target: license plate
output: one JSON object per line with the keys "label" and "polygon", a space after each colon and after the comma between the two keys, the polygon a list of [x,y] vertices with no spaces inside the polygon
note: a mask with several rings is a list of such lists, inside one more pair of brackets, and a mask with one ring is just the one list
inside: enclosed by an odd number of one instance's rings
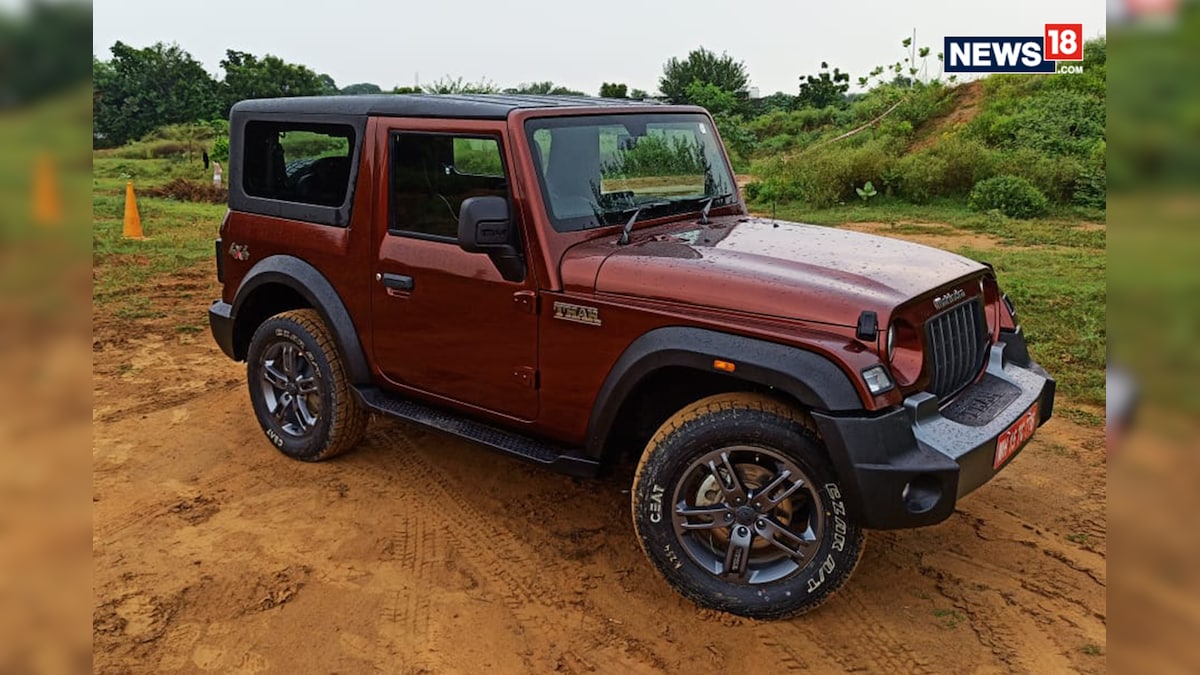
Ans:
{"label": "license plate", "polygon": [[1039,414],[1039,404],[1035,402],[1032,407],[1024,413],[1007,429],[999,435],[992,469],[998,469],[1020,449],[1033,435],[1038,425]]}

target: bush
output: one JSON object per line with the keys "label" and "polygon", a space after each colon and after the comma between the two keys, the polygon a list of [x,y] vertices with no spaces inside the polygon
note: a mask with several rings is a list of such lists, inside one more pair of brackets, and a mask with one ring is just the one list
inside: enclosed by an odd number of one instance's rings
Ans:
{"label": "bush", "polygon": [[965,197],[977,182],[993,175],[995,171],[995,153],[976,141],[957,134],[940,138],[936,144],[917,152],[904,156],[897,164],[893,174],[885,177],[885,186],[898,196],[915,203],[926,203],[935,197]]}
{"label": "bush", "polygon": [[1088,163],[1082,167],[1076,179],[1071,201],[1076,205],[1101,209],[1106,208],[1106,192],[1107,184],[1106,161],[1106,141],[1099,141],[1093,148]]}
{"label": "bush", "polygon": [[1022,219],[1043,215],[1047,211],[1048,199],[1032,183],[1021,177],[1009,175],[1002,175],[980,181],[972,191],[968,202],[972,209],[985,212],[997,210],[1007,216]]}
{"label": "bush", "polygon": [[220,136],[214,140],[210,153],[210,157],[214,160],[221,162],[228,162],[230,149],[229,144],[229,138],[226,136]]}
{"label": "bush", "polygon": [[189,180],[184,178],[176,178],[163,185],[151,188],[145,191],[148,196],[174,199],[180,201],[186,201],[210,203],[225,203],[228,198],[227,189],[209,183]]}

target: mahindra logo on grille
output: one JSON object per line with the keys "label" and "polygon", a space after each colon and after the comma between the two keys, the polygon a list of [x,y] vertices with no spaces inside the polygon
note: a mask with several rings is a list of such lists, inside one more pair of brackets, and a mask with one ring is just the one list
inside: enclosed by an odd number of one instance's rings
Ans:
{"label": "mahindra logo on grille", "polygon": [[937,297],[933,301],[935,308],[939,310],[951,305],[966,297],[965,291],[959,288]]}

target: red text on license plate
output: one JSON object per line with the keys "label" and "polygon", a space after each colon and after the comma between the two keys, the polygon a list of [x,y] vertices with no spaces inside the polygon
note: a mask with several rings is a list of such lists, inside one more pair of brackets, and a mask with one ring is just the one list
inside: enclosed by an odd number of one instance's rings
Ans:
{"label": "red text on license plate", "polygon": [[1015,454],[1032,436],[1038,425],[1039,406],[1037,402],[1024,413],[1007,429],[999,435],[992,469],[997,469]]}

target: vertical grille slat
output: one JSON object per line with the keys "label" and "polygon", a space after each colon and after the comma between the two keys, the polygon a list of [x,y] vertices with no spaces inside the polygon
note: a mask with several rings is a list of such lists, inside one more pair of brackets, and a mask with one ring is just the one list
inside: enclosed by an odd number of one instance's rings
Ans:
{"label": "vertical grille slat", "polygon": [[982,366],[987,346],[981,304],[977,298],[944,311],[928,320],[926,328],[928,362],[931,367],[929,390],[943,399],[953,395],[973,380]]}

